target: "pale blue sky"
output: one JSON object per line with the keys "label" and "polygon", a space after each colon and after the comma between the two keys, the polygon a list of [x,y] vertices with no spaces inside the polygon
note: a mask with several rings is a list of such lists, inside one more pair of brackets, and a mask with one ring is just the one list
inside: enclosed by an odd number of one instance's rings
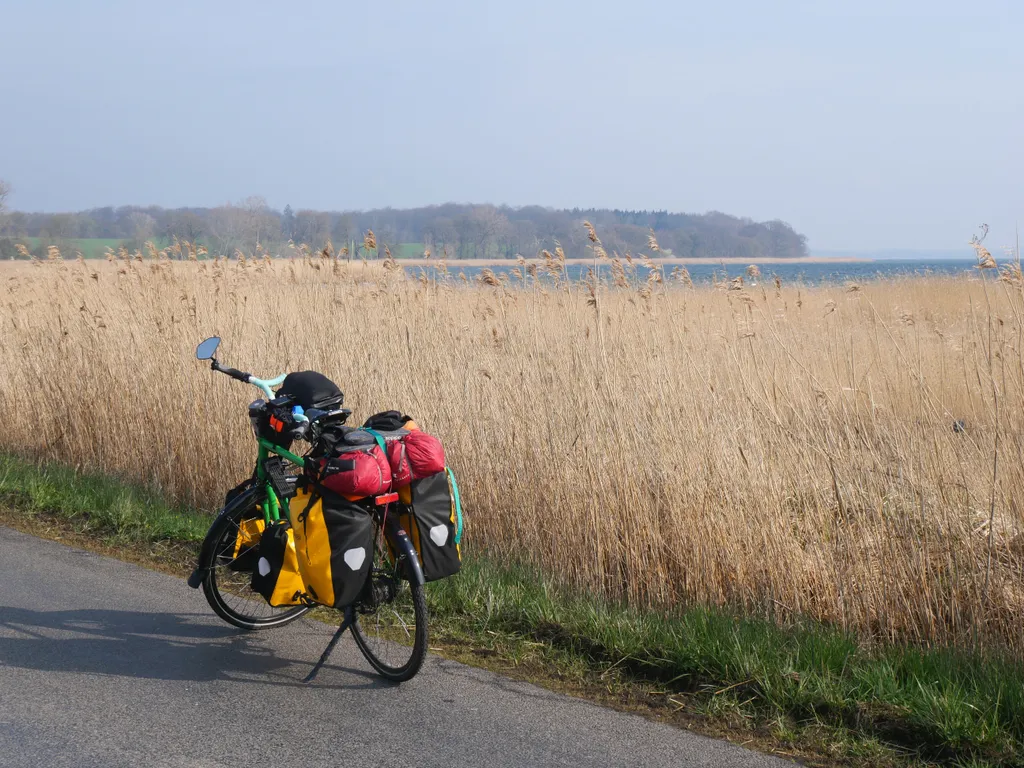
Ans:
{"label": "pale blue sky", "polygon": [[782,218],[809,236],[811,248],[957,248],[986,220],[993,245],[1011,242],[1014,223],[1024,211],[1024,3],[992,0],[859,0],[855,2],[532,2],[197,2],[0,0],[0,176],[15,185],[11,206],[25,210],[71,210],[109,204],[215,205],[257,193],[279,208],[357,209],[457,201],[727,212],[762,219]]}

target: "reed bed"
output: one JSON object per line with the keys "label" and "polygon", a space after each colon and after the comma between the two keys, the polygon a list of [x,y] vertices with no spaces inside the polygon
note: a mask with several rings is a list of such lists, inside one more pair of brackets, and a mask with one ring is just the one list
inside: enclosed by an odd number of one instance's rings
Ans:
{"label": "reed bed", "polygon": [[396,407],[444,439],[468,512],[467,546],[539,567],[566,585],[644,606],[713,604],[783,620],[802,616],[833,623],[866,639],[1024,650],[1024,513],[1021,508],[1024,383],[1024,300],[1019,271],[982,270],[972,278],[915,278],[816,288],[783,285],[751,269],[745,280],[694,289],[683,270],[639,280],[628,262],[613,261],[608,281],[568,282],[558,253],[520,264],[512,280],[485,270],[479,280],[405,278],[402,271],[311,255],[287,261],[222,259],[173,262],[156,252],[96,263],[60,259],[1,267],[0,377],[3,450],[136,479],[200,508],[216,509],[225,491],[251,471],[255,448],[244,408],[258,393],[193,360],[194,345],[207,335],[222,335],[221,362],[265,376],[312,367],[338,381],[357,419]]}

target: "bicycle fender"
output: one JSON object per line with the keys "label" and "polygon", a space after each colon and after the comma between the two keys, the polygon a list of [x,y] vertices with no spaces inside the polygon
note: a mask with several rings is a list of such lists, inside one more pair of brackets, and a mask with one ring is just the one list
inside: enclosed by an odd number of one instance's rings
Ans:
{"label": "bicycle fender", "polygon": [[422,586],[425,582],[421,564],[417,553],[410,538],[404,529],[400,527],[397,521],[392,516],[388,521],[388,535],[394,549],[405,562],[405,577],[413,584]]}
{"label": "bicycle fender", "polygon": [[209,569],[200,567],[200,564],[209,559],[217,542],[213,540],[213,532],[217,524],[222,518],[235,512],[240,506],[245,507],[251,506],[258,502],[258,487],[254,485],[241,492],[230,501],[218,514],[210,528],[201,546],[197,562],[197,566],[190,576],[187,581],[189,587],[196,589],[201,585]]}

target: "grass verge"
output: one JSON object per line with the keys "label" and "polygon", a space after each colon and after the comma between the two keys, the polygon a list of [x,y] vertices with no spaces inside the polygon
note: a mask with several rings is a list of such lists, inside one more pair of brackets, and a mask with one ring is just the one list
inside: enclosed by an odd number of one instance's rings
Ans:
{"label": "grass verge", "polygon": [[[717,609],[695,608],[668,614],[644,611],[556,588],[536,572],[477,557],[468,559],[458,577],[430,585],[432,648],[442,654],[571,693],[779,753],[798,756],[810,764],[887,765],[1020,765],[1024,760],[1024,667],[1014,660],[941,649],[866,647],[832,628],[809,622],[783,627],[764,620],[739,617]],[[0,522],[94,546],[115,556],[185,574],[211,520],[206,514],[173,506],[157,494],[108,477],[84,475],[62,466],[38,466],[12,456],[0,456]]]}

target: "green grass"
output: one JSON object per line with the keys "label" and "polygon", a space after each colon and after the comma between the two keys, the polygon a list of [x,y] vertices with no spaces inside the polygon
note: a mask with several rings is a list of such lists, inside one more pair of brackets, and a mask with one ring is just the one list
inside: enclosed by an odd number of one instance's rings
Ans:
{"label": "green grass", "polygon": [[81,251],[85,258],[104,258],[106,248],[110,247],[116,251],[123,240],[114,238],[73,238],[58,242],[55,238],[26,237],[21,239],[32,251],[41,245],[58,244],[64,257],[69,258],[74,257],[77,251]]}
{"label": "green grass", "polygon": [[[647,697],[665,712],[678,708],[703,720],[708,731],[723,723],[727,732],[746,731],[762,746],[792,749],[828,762],[868,765],[1024,765],[1024,668],[1018,661],[946,649],[865,646],[831,627],[807,621],[783,627],[766,620],[746,618],[718,609],[696,607],[667,614],[638,609],[561,589],[533,570],[504,565],[478,555],[468,557],[459,576],[428,586],[433,641],[460,658],[474,659],[473,653],[542,682],[586,692],[604,688],[603,699]],[[150,491],[106,477],[80,474],[61,466],[39,467],[12,456],[0,456],[0,503],[22,515],[52,516],[108,543],[201,542],[211,518],[208,514],[174,507]]]}
{"label": "green grass", "polygon": [[101,534],[116,543],[135,543],[159,541],[202,542],[211,521],[210,515],[173,507],[155,493],[110,477],[77,473],[73,469],[58,465],[39,467],[15,457],[0,455],[0,502],[30,516],[42,512],[62,520],[76,523],[79,530]]}

